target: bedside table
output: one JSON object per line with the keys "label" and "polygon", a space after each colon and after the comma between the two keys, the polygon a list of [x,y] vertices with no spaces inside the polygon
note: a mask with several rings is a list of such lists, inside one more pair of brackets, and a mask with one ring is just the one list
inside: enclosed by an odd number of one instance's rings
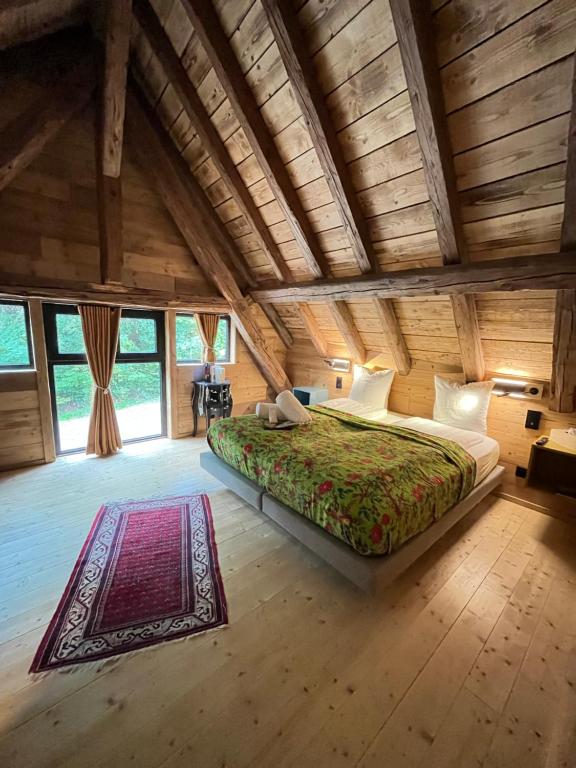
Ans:
{"label": "bedside table", "polygon": [[548,440],[547,444],[540,446],[532,443],[531,453],[527,477],[527,484],[533,486],[541,486],[560,494],[576,497],[576,451]]}
{"label": "bedside table", "polygon": [[293,388],[293,393],[303,406],[312,405],[328,400],[329,396],[328,389],[324,387],[315,387],[297,386]]}
{"label": "bedside table", "polygon": [[198,416],[205,415],[206,425],[206,431],[208,431],[212,418],[225,418],[231,416],[233,404],[233,401],[230,390],[230,382],[214,383],[201,381],[193,382],[192,402],[193,420],[193,436],[197,435]]}

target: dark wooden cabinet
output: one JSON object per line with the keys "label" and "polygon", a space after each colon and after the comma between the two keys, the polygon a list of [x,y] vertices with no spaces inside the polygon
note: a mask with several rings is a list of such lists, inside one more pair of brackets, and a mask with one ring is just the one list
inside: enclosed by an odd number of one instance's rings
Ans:
{"label": "dark wooden cabinet", "polygon": [[215,383],[205,382],[194,382],[192,397],[193,423],[193,436],[197,435],[198,416],[204,416],[206,421],[206,431],[207,431],[213,418],[229,417],[232,412],[233,401],[230,388],[230,382]]}
{"label": "dark wooden cabinet", "polygon": [[576,497],[576,452],[549,441],[546,445],[539,446],[534,443],[532,446],[527,478],[528,485],[542,487],[560,494]]}

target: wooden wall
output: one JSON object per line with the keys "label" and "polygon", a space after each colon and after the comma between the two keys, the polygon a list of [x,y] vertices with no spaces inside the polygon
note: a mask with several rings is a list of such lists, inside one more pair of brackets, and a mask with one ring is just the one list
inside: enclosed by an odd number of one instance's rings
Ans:
{"label": "wooden wall", "polygon": [[[68,123],[53,143],[0,194],[0,271],[21,277],[24,284],[27,276],[99,283],[99,242],[96,205],[93,111],[91,107]],[[207,283],[159,197],[143,171],[132,161],[129,144],[125,149],[122,170],[124,267],[121,279],[126,286],[204,295],[215,294],[214,288]],[[0,468],[49,461],[49,452],[43,439],[37,371],[0,373]],[[267,387],[243,342],[238,337],[236,363],[225,367],[232,382],[236,413],[244,412],[266,396]],[[191,433],[190,393],[193,371],[191,366],[178,366],[178,413],[174,433],[180,436]],[[24,82],[21,90],[1,95],[0,128],[38,94],[38,87]],[[264,315],[260,313],[261,325],[282,356],[285,351]],[[44,396],[45,412],[50,413],[50,404]]]}
{"label": "wooden wall", "polygon": [[[548,397],[541,400],[524,401],[507,398],[491,397],[487,433],[499,442],[501,453],[501,460],[510,475],[515,471],[516,466],[527,467],[531,443],[541,434],[549,434],[550,429],[576,426],[576,415],[552,413],[548,408]],[[434,401],[434,383],[433,378],[435,374],[463,383],[465,378],[456,366],[437,364],[426,361],[416,361],[408,377],[395,374],[388,407],[391,411],[428,418],[432,417]],[[331,398],[348,396],[353,379],[352,375],[333,372],[317,354],[309,340],[299,339],[290,350],[287,362],[287,372],[295,385],[327,387]],[[524,429],[526,414],[528,409],[540,411],[543,416],[538,431]],[[373,359],[370,364],[382,367],[389,366],[384,354]],[[336,377],[343,377],[343,389],[336,389]],[[340,354],[335,348],[334,354]]]}
{"label": "wooden wall", "polygon": [[[0,195],[0,266],[3,272],[19,275],[91,282],[100,282],[98,221],[97,223],[93,107],[91,106],[76,118],[70,121],[34,162],[15,179]],[[142,170],[132,162],[128,144],[122,169],[122,205],[124,264],[121,281],[127,286],[204,295],[216,293],[207,283],[154,188]],[[18,113],[34,94],[34,87],[29,85],[29,92],[2,95],[2,108],[13,97],[1,120],[7,120],[11,111]]]}
{"label": "wooden wall", "polygon": [[44,463],[45,457],[36,371],[0,373],[0,469],[40,463]]}

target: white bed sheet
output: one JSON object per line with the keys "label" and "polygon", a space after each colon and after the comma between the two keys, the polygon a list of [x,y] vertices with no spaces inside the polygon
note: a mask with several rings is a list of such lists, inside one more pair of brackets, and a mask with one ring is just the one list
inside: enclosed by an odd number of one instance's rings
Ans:
{"label": "white bed sheet", "polygon": [[409,416],[371,407],[348,398],[338,398],[321,403],[323,406],[384,424],[391,424],[423,433],[451,440],[457,443],[473,457],[476,463],[476,472],[475,485],[479,484],[496,467],[499,457],[499,444],[493,438],[479,433],[442,424],[433,420]]}

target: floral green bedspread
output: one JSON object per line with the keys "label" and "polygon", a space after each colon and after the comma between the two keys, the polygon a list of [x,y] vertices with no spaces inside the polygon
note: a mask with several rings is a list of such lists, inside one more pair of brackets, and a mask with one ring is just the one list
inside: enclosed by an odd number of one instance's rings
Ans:
{"label": "floral green bedspread", "polygon": [[383,425],[319,406],[310,406],[313,422],[287,430],[267,430],[255,415],[228,418],[214,423],[208,431],[208,442],[214,453],[244,475],[257,483],[281,502],[305,516],[364,555],[378,555],[390,553],[411,537],[424,530],[470,492],[474,485],[476,466],[474,459],[455,442],[393,426]]}

